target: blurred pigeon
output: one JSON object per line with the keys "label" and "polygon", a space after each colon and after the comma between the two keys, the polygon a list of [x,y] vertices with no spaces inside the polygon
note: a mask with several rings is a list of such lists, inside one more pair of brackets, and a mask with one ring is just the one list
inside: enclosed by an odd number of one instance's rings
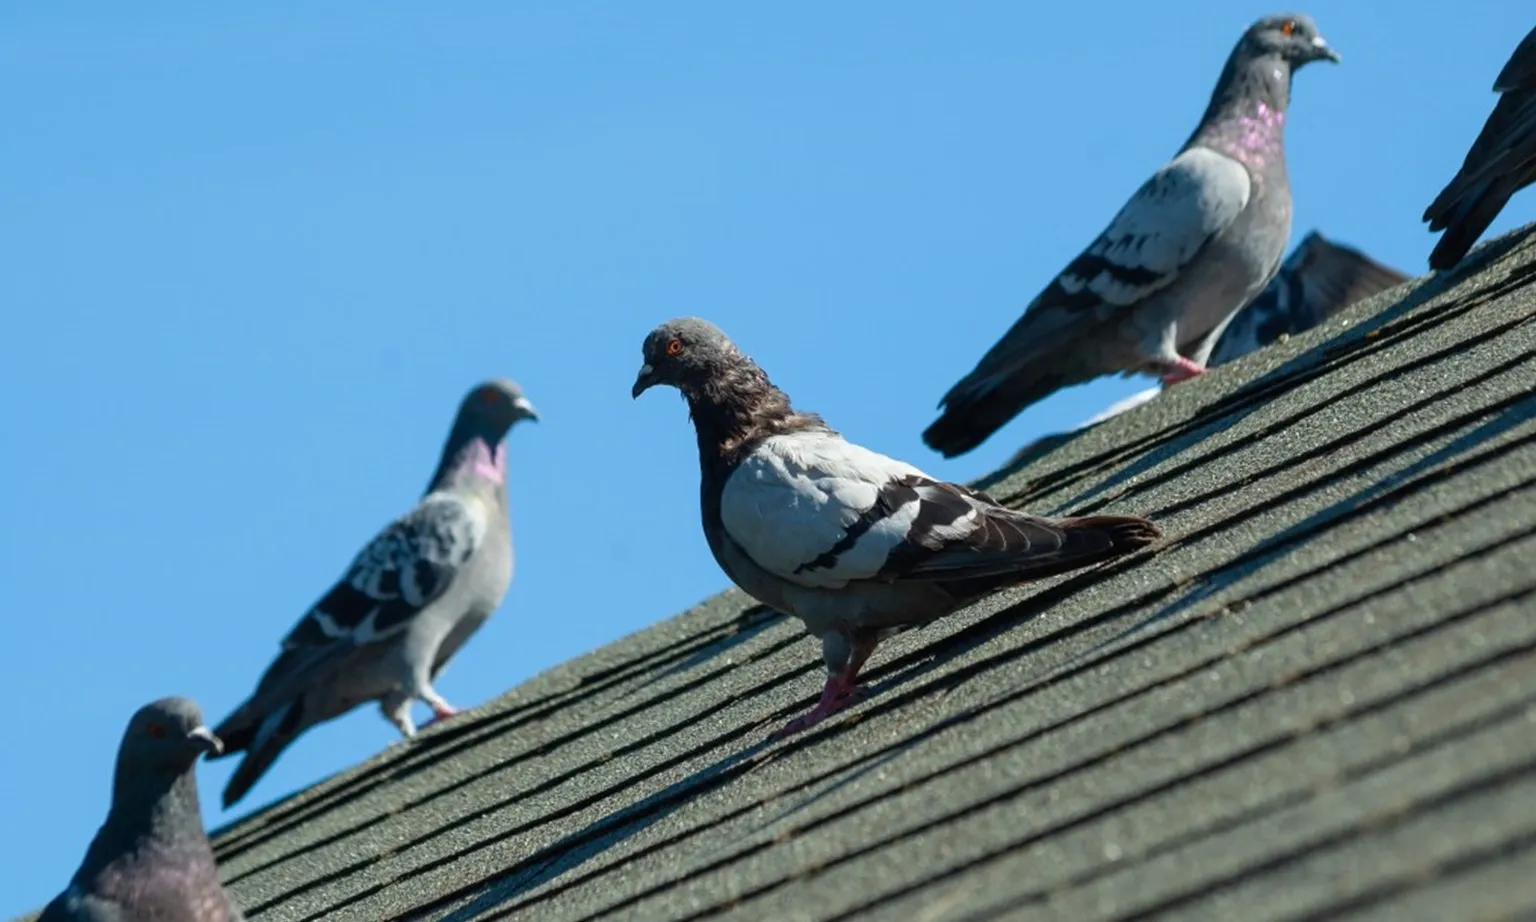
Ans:
{"label": "blurred pigeon", "polygon": [[311,726],[336,717],[365,702],[378,701],[386,718],[407,738],[416,733],[410,712],[414,700],[424,701],[440,719],[456,712],[431,685],[448,660],[500,605],[512,578],[513,563],[507,503],[505,434],[517,421],[539,417],[516,383],[497,380],[479,385],[464,398],[425,496],[413,509],[386,527],[356,557],[345,574],[294,626],[253,694],[216,729],[226,745],[223,755],[247,753],[222,794],[226,808],[240,799],[290,743]]}
{"label": "blurred pigeon", "polygon": [[[1315,230],[1308,233],[1261,295],[1235,316],[1210,356],[1209,367],[1222,365],[1272,343],[1284,335],[1293,335],[1314,327],[1343,308],[1408,280],[1406,275],[1373,260],[1353,248],[1331,242]],[[1155,398],[1162,391],[1158,385],[1124,398],[1070,431],[1044,436],[1026,445],[1011,458],[1007,466],[1012,467],[1041,456],[1081,432]]]}
{"label": "blurred pigeon", "polygon": [[1307,16],[1295,14],[1267,17],[1250,26],[1232,51],[1198,127],[1177,155],[1135,193],[1100,236],[1036,297],[1013,327],[941,401],[942,415],[923,433],[924,442],[948,458],[970,451],[1028,406],[1060,389],[1113,373],[1153,373],[1170,384],[1203,373],[1207,357],[1231,317],[1262,290],[1278,269],[1291,226],[1291,195],[1285,167],[1283,133],[1294,70],[1316,59],[1340,60]]}
{"label": "blurred pigeon", "polygon": [[1523,38],[1492,87],[1501,97],[1467,155],[1459,172],[1426,210],[1422,220],[1429,222],[1431,231],[1446,231],[1432,252],[1428,263],[1436,270],[1454,267],[1492,222],[1513,194],[1536,180],[1536,27]]}
{"label": "blurred pigeon", "polygon": [[1406,281],[1410,276],[1377,262],[1353,248],[1332,242],[1313,230],[1302,240],[1263,293],[1233,318],[1212,353],[1209,366],[1217,367],[1277,341],[1282,335],[1294,335],[1316,326],[1343,308]]}
{"label": "blurred pigeon", "polygon": [[185,698],[164,698],[142,707],[130,720],[118,751],[110,810],[67,888],[46,907],[36,922],[239,922],[244,918],[221,886],[212,849],[203,828],[194,769],[199,754],[219,751],[221,741],[204,726],[199,707]]}
{"label": "blurred pigeon", "polygon": [[718,564],[739,587],[766,605],[797,616],[820,641],[829,675],[817,706],[779,731],[782,736],[810,727],[858,700],[857,674],[881,638],[895,630],[928,622],[996,589],[1085,567],[1142,548],[1160,535],[1155,525],[1141,518],[1112,516],[1047,519],[1012,510],[978,492],[933,479],[914,467],[849,442],[813,414],[794,411],[786,395],[715,326],[693,317],[657,326],[643,342],[643,364],[631,393],[636,397],[657,383],[678,387],[689,405],[701,453],[703,531]]}

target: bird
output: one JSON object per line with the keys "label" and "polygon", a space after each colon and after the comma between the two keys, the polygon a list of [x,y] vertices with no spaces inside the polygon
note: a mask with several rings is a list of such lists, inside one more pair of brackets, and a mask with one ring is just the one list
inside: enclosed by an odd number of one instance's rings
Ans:
{"label": "bird", "polygon": [[1471,147],[1459,171],[1427,208],[1423,217],[1432,232],[1446,231],[1431,252],[1429,266],[1440,271],[1455,266],[1493,221],[1514,193],[1536,181],[1536,27],[1523,38],[1494,82],[1493,90],[1501,96]]}
{"label": "bird", "polygon": [[262,676],[254,693],[215,728],[226,744],[219,757],[246,754],[221,794],[226,808],[238,801],[297,737],[311,727],[373,700],[405,739],[416,735],[410,707],[417,699],[429,706],[437,720],[457,712],[432,686],[441,669],[501,603],[513,576],[513,558],[508,511],[505,436],[516,422],[540,418],[518,384],[508,380],[492,380],[475,387],[464,397],[424,496],[412,509],[386,526],[358,553],[342,576],[281,641],[280,652]]}
{"label": "bird", "polygon": [[[1314,229],[1303,238],[1264,291],[1232,319],[1209,358],[1210,368],[1225,364],[1288,336],[1308,330],[1349,305],[1407,281],[1408,275],[1378,262],[1351,247],[1333,242]],[[1041,456],[1082,432],[1153,399],[1163,391],[1156,385],[1120,400],[1069,431],[1038,437],[1016,452],[1005,466],[1011,469]]]}
{"label": "bird", "polygon": [[818,704],[774,734],[782,738],[815,725],[863,697],[856,678],[880,640],[898,630],[927,623],[997,589],[1095,564],[1144,547],[1161,535],[1147,519],[1125,516],[1045,518],[1010,509],[985,494],[931,477],[913,466],[848,441],[815,414],[797,411],[757,364],[709,321],[685,316],[652,329],[642,344],[642,364],[631,392],[635,399],[655,385],[669,385],[682,392],[695,427],[701,464],[701,514],[706,541],[717,563],[735,584],[767,607],[796,616],[820,642],[828,674]]}
{"label": "bird", "polygon": [[220,750],[221,740],[204,725],[200,707],[187,698],[167,697],[142,706],[130,719],[118,750],[109,812],[67,887],[46,907],[35,922],[242,922],[243,915],[221,885],[212,848],[203,827],[194,768],[200,755]]}
{"label": "bird", "polygon": [[1349,305],[1407,281],[1408,275],[1378,262],[1354,248],[1331,241],[1314,229],[1305,236],[1264,291],[1233,318],[1210,355],[1209,365],[1216,368],[1277,341],[1282,335],[1292,335],[1308,330]]}
{"label": "bird", "polygon": [[1308,16],[1289,14],[1261,18],[1247,29],[1230,54],[1200,122],[1181,149],[1131,196],[1105,230],[1036,296],[1016,323],[940,401],[941,415],[923,432],[923,442],[947,458],[971,451],[1027,407],[1060,389],[1110,374],[1154,373],[1169,385],[1204,373],[1206,358],[1231,317],[1262,290],[1278,269],[1291,231],[1292,201],[1285,165],[1283,137],[1294,71],[1315,60],[1341,60]]}

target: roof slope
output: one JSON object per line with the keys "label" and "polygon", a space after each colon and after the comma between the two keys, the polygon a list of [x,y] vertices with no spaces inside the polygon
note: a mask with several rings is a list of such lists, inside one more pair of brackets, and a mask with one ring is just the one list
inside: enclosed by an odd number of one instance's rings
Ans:
{"label": "roof slope", "polygon": [[1087,572],[1000,594],[946,621],[883,644],[869,671],[872,700],[787,744],[764,745],[764,735],[818,694],[820,659],[795,622],[766,612],[735,591],[539,676],[490,704],[222,831],[215,840],[226,877],[253,920],[832,920],[1137,919],[1500,918],[1536,910],[1536,356],[1536,237],[1520,234],[1483,248],[1478,270],[1400,287],[1079,436],[987,489],[1043,513],[1118,511],[1152,515],[1169,537],[1152,551]]}

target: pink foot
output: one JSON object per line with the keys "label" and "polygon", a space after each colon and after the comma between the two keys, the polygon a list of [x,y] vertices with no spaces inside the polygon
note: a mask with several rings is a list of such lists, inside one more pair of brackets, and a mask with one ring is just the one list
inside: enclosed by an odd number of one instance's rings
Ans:
{"label": "pink foot", "polygon": [[430,705],[434,716],[426,722],[429,725],[445,719],[453,717],[459,713],[458,709],[444,702]]}
{"label": "pink foot", "polygon": [[1206,372],[1205,366],[1196,363],[1180,355],[1161,379],[1165,387],[1174,384],[1202,375]]}
{"label": "pink foot", "polygon": [[770,735],[769,740],[776,741],[806,730],[860,701],[865,697],[866,691],[863,687],[852,685],[841,676],[830,676],[827,681],[820,699],[815,707],[805,714],[790,721],[782,728]]}

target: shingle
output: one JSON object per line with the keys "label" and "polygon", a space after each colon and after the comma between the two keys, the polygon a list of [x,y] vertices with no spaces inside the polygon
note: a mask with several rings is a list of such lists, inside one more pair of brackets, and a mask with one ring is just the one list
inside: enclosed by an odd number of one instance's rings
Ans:
{"label": "shingle", "polygon": [[875,694],[855,711],[787,744],[765,745],[765,734],[816,695],[820,657],[796,624],[733,592],[531,679],[494,702],[224,830],[215,838],[226,877],[254,920],[911,920],[1217,918],[1526,918],[1536,902],[1536,518],[1536,237],[1525,231],[1489,245],[1462,274],[1408,284],[1071,439],[1021,469],[986,479],[990,493],[1038,511],[1148,513],[1169,535],[1151,554],[994,596],[943,622],[884,643],[869,672]]}

